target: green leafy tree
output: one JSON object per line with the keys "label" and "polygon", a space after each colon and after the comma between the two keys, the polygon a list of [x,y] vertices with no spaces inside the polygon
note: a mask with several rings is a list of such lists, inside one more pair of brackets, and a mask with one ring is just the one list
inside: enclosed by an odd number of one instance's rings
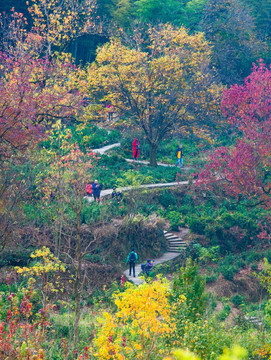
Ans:
{"label": "green leafy tree", "polygon": [[254,19],[249,7],[245,6],[237,0],[209,0],[206,5],[202,22],[202,28],[207,38],[213,46],[212,59],[213,63],[217,70],[223,83],[230,84],[241,81],[249,73],[253,61],[255,61],[263,49],[263,45],[257,36]]}
{"label": "green leafy tree", "polygon": [[206,297],[204,293],[205,285],[205,278],[200,275],[198,266],[196,262],[193,262],[191,258],[189,258],[186,263],[186,267],[182,267],[179,272],[175,274],[173,281],[172,290],[172,301],[176,302],[180,297],[184,295],[186,299],[185,303],[186,307],[185,313],[187,318],[194,320],[198,319],[199,317],[203,315],[206,309]]}
{"label": "green leafy tree", "polygon": [[164,0],[166,1],[158,0],[136,0],[134,6],[135,8],[134,13],[137,18],[144,22],[155,24],[160,23],[169,23],[178,26],[185,26],[191,29],[197,29],[203,14],[203,10],[207,0],[194,0],[190,1],[186,0]]}

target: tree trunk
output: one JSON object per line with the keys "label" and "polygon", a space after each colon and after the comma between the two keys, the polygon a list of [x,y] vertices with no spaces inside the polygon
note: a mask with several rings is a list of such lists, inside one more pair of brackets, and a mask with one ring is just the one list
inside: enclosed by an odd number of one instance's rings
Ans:
{"label": "tree trunk", "polygon": [[74,285],[74,291],[75,305],[75,309],[74,328],[74,347],[75,349],[78,344],[79,332],[80,312],[80,288],[79,290],[80,285],[79,280],[80,282],[80,278],[78,275],[78,270],[76,270],[76,277]]}
{"label": "tree trunk", "polygon": [[80,213],[76,213],[76,239],[75,260],[75,264],[76,262],[75,269],[74,291],[75,307],[74,329],[74,347],[76,347],[78,342],[79,335],[79,331],[80,311],[81,290],[80,287],[82,286],[81,281],[82,262],[80,230]]}
{"label": "tree trunk", "polygon": [[157,145],[155,145],[149,142],[150,156],[150,166],[155,167],[157,166],[157,157],[156,159],[157,153]]}

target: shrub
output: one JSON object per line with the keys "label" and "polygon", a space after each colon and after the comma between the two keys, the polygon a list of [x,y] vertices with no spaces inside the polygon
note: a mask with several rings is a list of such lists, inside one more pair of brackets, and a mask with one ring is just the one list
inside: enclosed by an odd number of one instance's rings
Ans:
{"label": "shrub", "polygon": [[[185,317],[193,321],[194,321],[201,315],[205,312],[206,308],[206,295],[204,294],[205,282],[205,278],[200,275],[198,266],[196,262],[193,262],[191,258],[186,261],[186,268],[182,267],[179,272],[175,273],[172,286],[172,294],[171,301],[176,302],[181,295],[185,295],[186,301],[185,299],[186,310],[184,314],[180,318]],[[182,312],[182,309],[179,310]]]}
{"label": "shrub", "polygon": [[248,264],[249,264],[255,261],[259,261],[263,259],[263,254],[259,252],[255,251],[257,250],[253,250],[245,254],[245,259]]}
{"label": "shrub", "polygon": [[183,220],[182,221],[182,216],[179,212],[175,211],[170,211],[166,213],[166,217],[170,222],[172,231],[178,231],[179,226],[184,226],[185,224]]}
{"label": "shrub", "polygon": [[18,248],[10,249],[4,249],[0,254],[0,268],[6,266],[27,266],[30,260],[30,255],[33,250],[32,248],[27,249],[23,249],[19,245]]}
{"label": "shrub", "polygon": [[[203,359],[215,360],[220,359],[219,355],[221,355],[225,347],[230,347],[233,342],[233,335],[230,328],[227,332],[225,329],[215,318],[205,320],[200,318],[198,321],[194,322],[184,319],[183,324],[183,328],[184,330],[181,337],[178,338],[175,345],[191,351],[195,354]],[[193,360],[199,360],[199,358],[190,356],[186,355],[188,356],[182,357],[176,357],[176,360]],[[231,359],[241,359],[241,358],[234,357]]]}
{"label": "shrub", "polygon": [[32,303],[34,292],[31,286],[34,283],[29,280],[27,289],[23,289],[19,292],[17,294],[13,293],[9,295],[2,295],[0,298],[0,306],[3,310],[3,305],[8,308],[5,318],[1,318],[3,320],[0,324],[0,358],[7,359],[19,359],[40,360],[44,359],[44,352],[41,347],[45,340],[45,336],[49,325],[47,309],[40,309],[38,313],[33,313],[33,303]]}
{"label": "shrub", "polygon": [[222,309],[217,315],[216,318],[222,321],[224,321],[229,315],[231,311],[231,307],[230,304],[226,303],[224,305],[223,311]]}
{"label": "shrub", "polygon": [[218,279],[219,273],[220,272],[213,272],[215,271],[212,272],[207,274],[206,277],[206,283],[210,283],[214,282]]}
{"label": "shrub", "polygon": [[221,267],[220,266],[220,270],[225,279],[230,280],[228,281],[233,281],[235,273],[237,272],[236,268],[232,267],[234,266],[229,266],[225,265]]}
{"label": "shrub", "polygon": [[215,246],[207,248],[200,245],[201,244],[196,243],[192,245],[195,249],[196,250],[198,259],[203,263],[207,263],[209,261],[216,262],[218,259],[219,250],[219,246]]}
{"label": "shrub", "polygon": [[244,302],[245,298],[244,294],[243,296],[239,294],[234,294],[236,295],[232,296],[231,301],[236,307],[238,307]]}
{"label": "shrub", "polygon": [[168,208],[168,206],[173,205],[175,205],[177,202],[176,197],[168,190],[162,191],[159,197],[159,202],[164,208]]}
{"label": "shrub", "polygon": [[193,217],[192,217],[188,219],[188,225],[191,231],[197,234],[203,235],[206,226],[204,222],[201,218]]}

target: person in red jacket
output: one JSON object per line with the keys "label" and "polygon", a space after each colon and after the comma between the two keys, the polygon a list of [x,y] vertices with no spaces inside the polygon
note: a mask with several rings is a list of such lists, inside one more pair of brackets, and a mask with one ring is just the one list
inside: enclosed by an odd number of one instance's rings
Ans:
{"label": "person in red jacket", "polygon": [[132,144],[133,146],[133,159],[135,159],[139,158],[139,150],[140,144],[137,138],[136,136]]}

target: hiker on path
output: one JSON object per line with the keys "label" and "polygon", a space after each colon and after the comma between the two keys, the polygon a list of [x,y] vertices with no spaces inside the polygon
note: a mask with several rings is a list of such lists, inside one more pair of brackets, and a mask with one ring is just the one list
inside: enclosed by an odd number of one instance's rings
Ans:
{"label": "hiker on path", "polygon": [[175,155],[177,157],[177,161],[175,165],[177,167],[179,165],[181,169],[183,166],[183,149],[181,143],[176,150]]}
{"label": "hiker on path", "polygon": [[148,276],[150,273],[153,267],[153,261],[150,259],[148,259],[146,264],[142,264],[141,267],[142,271]]}
{"label": "hiker on path", "polygon": [[134,248],[132,248],[130,253],[128,255],[127,260],[127,264],[129,263],[129,275],[130,277],[133,269],[133,276],[136,277],[135,274],[135,264],[138,258],[138,257],[135,251],[134,252]]}
{"label": "hiker on path", "polygon": [[87,184],[85,189],[86,191],[86,196],[92,196],[92,184]]}
{"label": "hiker on path", "polygon": [[122,199],[123,195],[121,191],[118,191],[117,193],[117,189],[114,185],[113,190],[111,196],[113,197],[111,198],[115,200],[119,203]]}
{"label": "hiker on path", "polygon": [[95,180],[92,185],[92,192],[94,199],[95,202],[100,201],[100,195],[102,187],[102,185],[98,183],[98,180]]}
{"label": "hiker on path", "polygon": [[140,144],[136,136],[132,144],[133,146],[133,158],[134,160],[138,158],[139,158],[139,152]]}

